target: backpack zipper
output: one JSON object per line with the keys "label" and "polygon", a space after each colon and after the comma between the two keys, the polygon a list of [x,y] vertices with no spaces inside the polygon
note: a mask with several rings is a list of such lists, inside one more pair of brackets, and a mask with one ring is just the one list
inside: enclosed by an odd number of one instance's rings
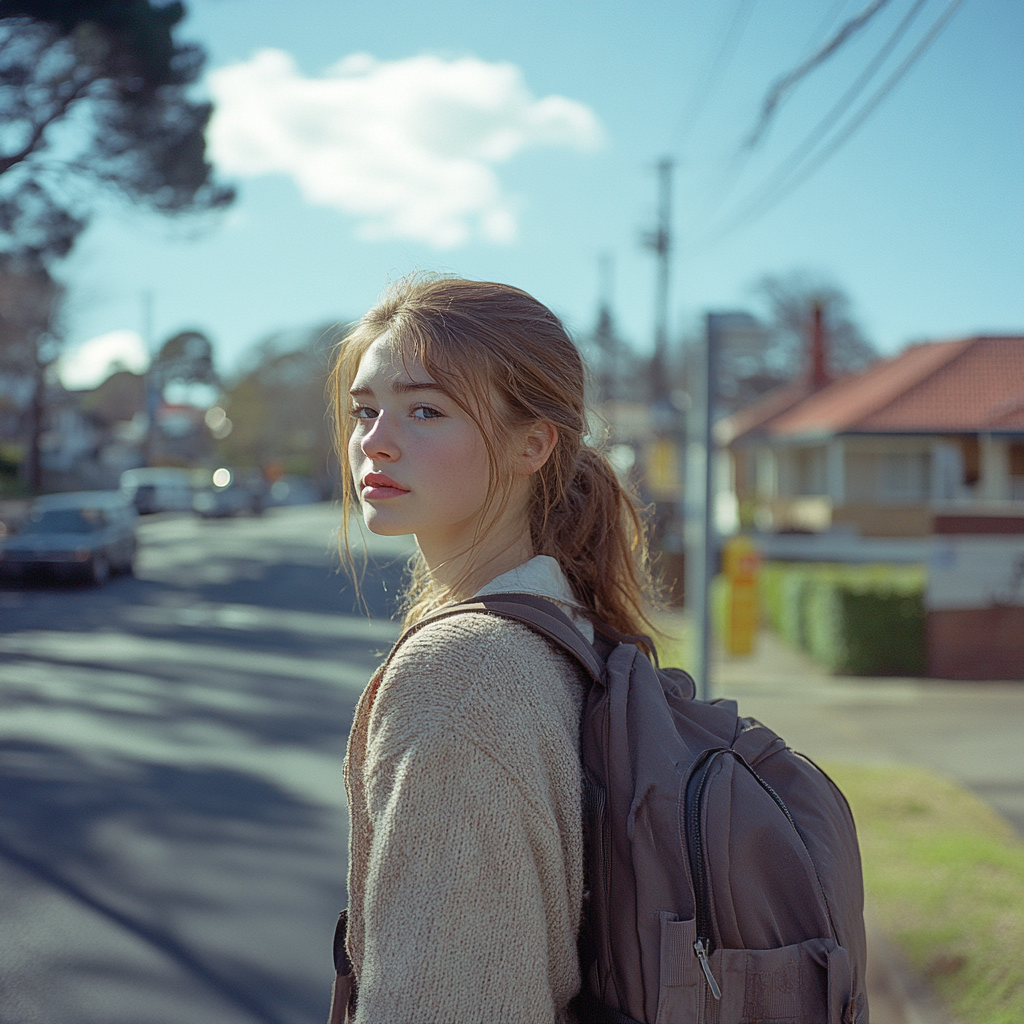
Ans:
{"label": "backpack zipper", "polygon": [[714,976],[708,961],[708,953],[704,944],[705,940],[702,938],[697,938],[694,944],[694,949],[707,982],[715,999],[721,999],[721,991]]}
{"label": "backpack zipper", "polygon": [[[730,748],[718,748],[706,751],[698,761],[686,789],[685,812],[688,852],[695,897],[695,925],[698,937],[694,944],[694,950],[711,992],[715,999],[721,999],[721,990],[712,972],[708,958],[715,952],[713,920],[710,903],[710,889],[704,854],[703,833],[701,827],[701,811],[711,769],[715,761],[725,754],[732,754],[739,765],[745,768],[778,807],[792,827],[810,859],[810,855],[799,829],[786,804],[770,785],[737,753]],[[815,875],[833,934],[835,930],[828,901],[815,866]]]}
{"label": "backpack zipper", "polygon": [[698,775],[692,775],[686,789],[685,812],[687,839],[687,852],[690,863],[695,899],[695,925],[697,934],[694,950],[712,995],[717,1000],[721,998],[721,991],[709,964],[708,957],[714,953],[714,929],[710,904],[710,893],[705,863],[703,835],[700,823],[700,813],[711,767],[717,758],[728,751],[724,748],[705,752],[702,763],[698,764]]}

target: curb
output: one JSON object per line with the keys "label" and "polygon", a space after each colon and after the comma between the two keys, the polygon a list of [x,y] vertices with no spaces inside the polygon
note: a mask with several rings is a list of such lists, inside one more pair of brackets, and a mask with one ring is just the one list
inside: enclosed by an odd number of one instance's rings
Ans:
{"label": "curb", "polygon": [[962,1024],[936,995],[929,983],[912,969],[901,952],[880,931],[868,918],[867,924],[867,984],[871,1024]]}

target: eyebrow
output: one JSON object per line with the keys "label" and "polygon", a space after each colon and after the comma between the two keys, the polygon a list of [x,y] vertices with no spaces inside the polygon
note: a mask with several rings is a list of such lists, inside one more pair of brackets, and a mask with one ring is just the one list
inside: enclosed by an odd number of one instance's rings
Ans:
{"label": "eyebrow", "polygon": [[[430,391],[447,395],[448,393],[445,389],[435,382],[415,382],[399,381],[391,385],[392,390],[400,394]],[[371,397],[375,395],[371,387],[363,385],[351,388],[349,394],[353,397]]]}

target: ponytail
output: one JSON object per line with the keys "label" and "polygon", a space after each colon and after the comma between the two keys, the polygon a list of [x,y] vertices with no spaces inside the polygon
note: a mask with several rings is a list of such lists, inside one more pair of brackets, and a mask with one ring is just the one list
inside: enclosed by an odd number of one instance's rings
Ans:
{"label": "ponytail", "polygon": [[546,466],[541,470],[531,511],[531,534],[535,552],[556,558],[577,600],[589,616],[628,636],[657,632],[648,615],[659,603],[651,572],[644,519],[632,496],[623,487],[606,457],[596,449],[583,443],[576,454],[571,474],[558,500],[549,504],[550,484],[543,478],[557,475]]}

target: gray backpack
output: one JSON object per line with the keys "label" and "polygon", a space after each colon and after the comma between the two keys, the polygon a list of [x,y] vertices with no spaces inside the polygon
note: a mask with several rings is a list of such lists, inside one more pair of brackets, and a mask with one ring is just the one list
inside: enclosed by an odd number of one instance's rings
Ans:
{"label": "gray backpack", "polygon": [[591,677],[581,725],[588,894],[580,948],[584,985],[576,1010],[580,1024],[697,1024],[868,1024],[864,974],[866,958],[861,864],[853,817],[840,791],[825,774],[757,720],[738,717],[735,701],[696,701],[692,677],[678,669],[657,669],[635,644],[598,623],[596,644],[591,646],[553,603],[530,595],[497,593],[440,612],[485,611],[523,622],[572,655]]}
{"label": "gray backpack", "polygon": [[[528,625],[577,660],[591,678],[581,723],[587,892],[579,946],[584,987],[573,1006],[579,1024],[869,1024],[864,975],[866,957],[861,865],[853,817],[839,789],[815,765],[754,719],[738,717],[735,701],[696,701],[692,677],[678,669],[657,669],[631,640],[596,622],[596,644],[590,644],[554,603],[528,594],[494,594],[442,608],[416,625],[468,611],[496,614]],[[344,953],[343,922],[336,948],[339,983],[334,1020],[343,1021],[351,975]]]}

